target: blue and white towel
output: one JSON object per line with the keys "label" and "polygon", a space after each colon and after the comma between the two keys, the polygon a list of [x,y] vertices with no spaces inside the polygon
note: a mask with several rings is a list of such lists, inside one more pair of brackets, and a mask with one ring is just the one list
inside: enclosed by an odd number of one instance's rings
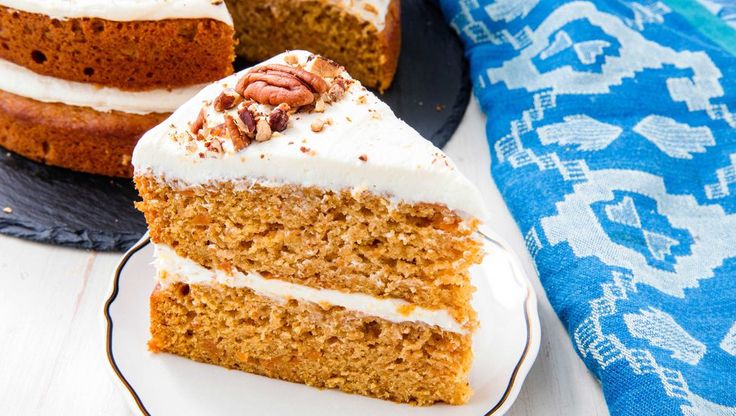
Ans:
{"label": "blue and white towel", "polygon": [[464,41],[476,95],[488,117],[487,134],[492,156],[491,172],[525,238],[547,294],[585,364],[600,379],[611,415],[736,415],[736,55],[736,33],[732,27],[735,1],[713,0],[621,1],[487,0],[440,0],[445,16]]}

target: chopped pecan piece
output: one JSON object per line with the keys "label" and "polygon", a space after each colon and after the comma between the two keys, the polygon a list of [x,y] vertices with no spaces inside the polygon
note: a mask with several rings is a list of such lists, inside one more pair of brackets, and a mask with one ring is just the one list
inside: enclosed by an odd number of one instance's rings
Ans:
{"label": "chopped pecan piece", "polygon": [[312,122],[310,126],[310,127],[313,132],[320,132],[324,129],[325,125],[332,124],[332,120],[329,118],[325,119],[319,118]]}
{"label": "chopped pecan piece", "polygon": [[270,140],[272,135],[272,131],[268,121],[264,118],[260,118],[257,123],[255,140],[259,142]]}
{"label": "chopped pecan piece", "polygon": [[204,145],[209,150],[215,153],[222,153],[223,151],[222,143],[218,138],[214,137]]}
{"label": "chopped pecan piece", "polygon": [[237,83],[235,90],[246,98],[252,99],[261,104],[276,105],[285,103],[294,108],[313,103],[315,99],[315,94],[321,94],[327,90],[327,83],[319,76],[298,68],[276,64],[270,64],[255,68],[245,74]]}
{"label": "chopped pecan piece", "polygon": [[325,101],[321,95],[320,97],[318,97],[314,104],[314,111],[318,112],[319,113],[323,113],[325,110]]}
{"label": "chopped pecan piece", "polygon": [[298,63],[298,58],[296,55],[292,54],[287,54],[284,58],[284,60],[287,64],[292,65],[297,65]]}
{"label": "chopped pecan piece", "polygon": [[229,114],[225,114],[225,126],[227,134],[231,141],[236,152],[242,150],[250,144],[250,139],[238,127],[233,117]]}
{"label": "chopped pecan piece", "polygon": [[197,117],[194,122],[190,124],[190,128],[191,132],[195,134],[195,135],[199,133],[202,128],[204,127],[205,121],[205,117],[206,111],[204,106],[200,111]]}
{"label": "chopped pecan piece", "polygon": [[252,138],[255,134],[256,130],[256,123],[255,118],[253,114],[248,107],[244,107],[237,113],[240,119],[246,127],[244,130],[247,135]]}
{"label": "chopped pecan piece", "polygon": [[326,58],[319,55],[315,55],[311,63],[310,72],[311,72],[325,78],[332,78],[336,77],[343,72],[343,67],[331,60]]}
{"label": "chopped pecan piece", "polygon": [[[225,123],[221,123],[209,129],[204,136],[206,136],[225,137],[227,133]],[[201,136],[198,136],[198,140],[199,138]]]}
{"label": "chopped pecan piece", "polygon": [[333,82],[329,90],[326,95],[328,102],[334,102],[338,101],[343,98],[346,92],[346,89],[343,83]]}
{"label": "chopped pecan piece", "polygon": [[281,107],[277,107],[270,113],[268,121],[270,127],[272,131],[278,132],[282,132],[287,128],[289,117],[288,113]]}
{"label": "chopped pecan piece", "polygon": [[238,92],[231,88],[226,88],[216,97],[213,103],[214,109],[219,112],[233,108],[243,100],[243,98]]}

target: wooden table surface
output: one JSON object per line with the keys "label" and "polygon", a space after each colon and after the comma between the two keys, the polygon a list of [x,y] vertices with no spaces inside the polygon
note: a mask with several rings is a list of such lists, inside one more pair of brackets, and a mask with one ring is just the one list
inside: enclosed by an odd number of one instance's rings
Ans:
{"label": "wooden table surface", "polygon": [[[123,392],[110,375],[105,354],[102,321],[102,306],[109,294],[112,273],[122,255],[118,253],[97,253],[38,244],[0,235],[0,363],[0,415],[132,415],[123,396]],[[575,353],[567,333],[552,309],[537,279],[533,283],[537,293],[542,330],[542,342],[538,357],[517,400],[508,415],[512,416],[533,415],[595,416],[608,414],[599,384],[587,370]],[[489,171],[490,155],[484,136],[485,119],[474,99],[470,105],[459,128],[445,150],[465,174],[479,186],[494,216],[490,225],[510,242],[528,270],[534,269],[519,232],[491,179]]]}

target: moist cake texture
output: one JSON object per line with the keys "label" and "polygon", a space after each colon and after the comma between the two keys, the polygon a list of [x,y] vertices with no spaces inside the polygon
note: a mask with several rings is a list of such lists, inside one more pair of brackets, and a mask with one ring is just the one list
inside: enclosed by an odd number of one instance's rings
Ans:
{"label": "moist cake texture", "polygon": [[[401,39],[400,26],[400,0],[267,0],[263,1],[241,0],[226,0],[237,28],[237,54],[255,62],[262,61],[278,53],[292,49],[307,49],[344,64],[352,76],[360,80],[364,85],[384,91],[391,84],[397,65]],[[286,30],[274,30],[274,28],[289,28]]]}
{"label": "moist cake texture", "polygon": [[141,139],[134,151],[135,183],[143,200],[136,206],[144,213],[156,251],[157,286],[151,296],[151,349],[266,376],[423,406],[438,402],[462,404],[471,396],[468,375],[472,360],[472,335],[478,324],[470,302],[474,289],[470,282],[469,268],[482,260],[483,251],[474,231],[487,214],[477,190],[444,154],[394,115],[391,110],[332,60],[303,51],[291,51],[208,86]]}

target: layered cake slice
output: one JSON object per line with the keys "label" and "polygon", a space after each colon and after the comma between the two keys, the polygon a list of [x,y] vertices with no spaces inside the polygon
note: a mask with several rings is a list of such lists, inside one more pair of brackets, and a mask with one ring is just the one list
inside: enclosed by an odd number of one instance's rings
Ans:
{"label": "layered cake slice", "polygon": [[470,303],[473,290],[468,269],[481,260],[483,253],[475,232],[486,212],[478,191],[443,153],[393,114],[391,110],[332,61],[303,51],[286,53],[208,86],[140,140],[133,154],[136,184],[143,200],[137,206],[145,215],[156,251],[157,284],[151,296],[151,351],[178,354],[195,360],[285,380],[397,401],[424,405],[440,402],[463,404],[470,397],[468,374],[472,359],[471,340],[478,323]]}

